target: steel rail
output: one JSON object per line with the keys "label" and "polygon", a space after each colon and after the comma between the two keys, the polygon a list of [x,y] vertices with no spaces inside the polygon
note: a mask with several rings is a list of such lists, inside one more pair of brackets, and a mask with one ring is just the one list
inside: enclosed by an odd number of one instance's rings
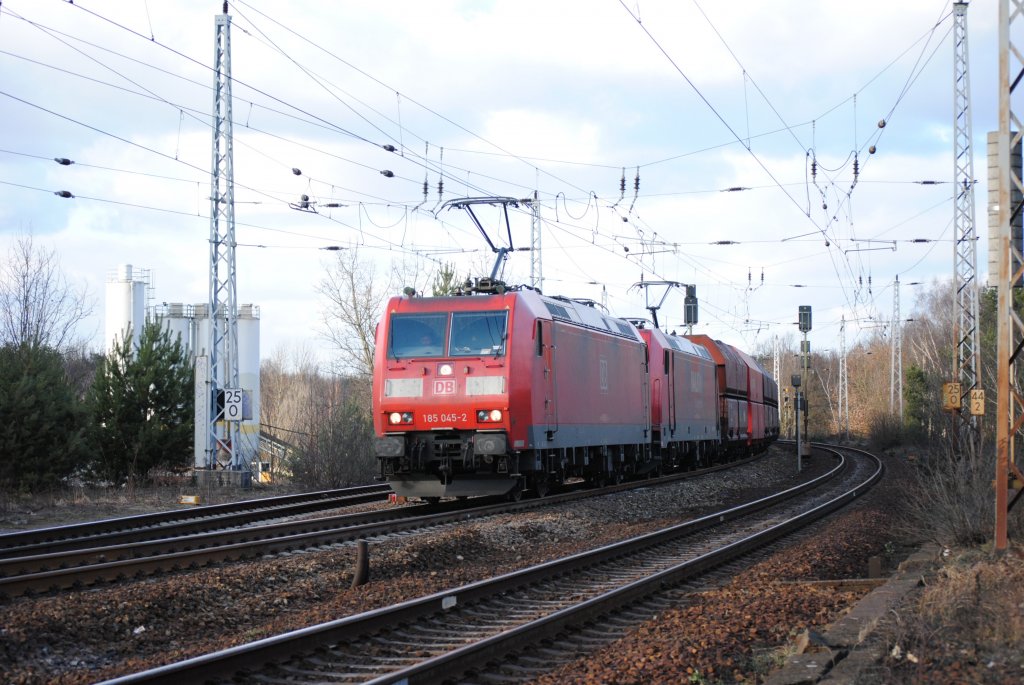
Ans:
{"label": "steel rail", "polygon": [[[476,603],[526,588],[539,588],[556,583],[567,576],[613,560],[625,558],[750,514],[814,489],[846,470],[844,461],[823,476],[780,493],[642,536],[493,578],[395,605],[262,640],[109,681],[121,685],[132,683],[180,683],[203,682],[240,673],[247,674],[262,664],[286,661],[294,656],[383,631],[430,617],[440,620],[457,607],[468,612]],[[505,650],[530,636],[534,627],[567,623],[574,612],[559,609],[543,619],[483,639],[478,646],[457,647],[448,654],[426,659],[420,664],[393,672],[372,682],[408,682],[437,680],[442,675],[451,676],[453,663],[465,664],[491,658],[496,650]],[[724,563],[727,554],[737,554],[749,544],[762,544],[800,525],[791,520],[771,527],[759,537],[748,542],[725,545],[725,551],[706,554],[688,562],[690,568],[706,568]],[[874,481],[881,473],[877,470],[874,475],[828,503],[816,507],[803,517],[824,515],[829,506],[837,507]],[[681,571],[674,567],[654,574],[646,587],[659,587],[673,580]],[[611,591],[610,595],[628,601],[638,593],[645,583],[631,583]],[[598,601],[588,599],[581,604],[581,611],[598,606]],[[515,607],[509,607],[498,613],[516,614]]]}
{"label": "steel rail", "polygon": [[[365,681],[365,685],[383,685],[389,683],[417,683],[436,682],[443,678],[450,679],[453,673],[464,673],[482,668],[489,662],[537,643],[542,640],[624,608],[667,587],[671,587],[704,574],[728,562],[748,554],[820,519],[848,504],[876,483],[884,473],[884,467],[878,458],[858,449],[843,447],[870,457],[878,465],[868,478],[840,495],[766,529],[600,595],[517,626],[511,629],[377,678]],[[818,445],[818,449],[831,449]]]}

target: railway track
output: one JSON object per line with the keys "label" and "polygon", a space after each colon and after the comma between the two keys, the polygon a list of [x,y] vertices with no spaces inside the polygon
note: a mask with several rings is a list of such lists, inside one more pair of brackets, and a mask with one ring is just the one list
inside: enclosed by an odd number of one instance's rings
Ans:
{"label": "railway track", "polygon": [[824,475],[790,490],[629,540],[440,593],[110,681],[114,683],[259,682],[288,683],[321,682],[506,682],[524,669],[507,664],[507,656],[557,634],[564,634],[638,602],[649,602],[660,591],[706,573],[808,524],[853,500],[881,477],[881,464],[873,456],[846,449],[837,466]]}
{"label": "railway track", "polygon": [[[469,519],[531,509],[659,483],[667,483],[739,466],[746,460],[689,472],[614,485],[599,489],[571,491],[531,500],[478,504],[479,500],[458,501],[437,505],[422,505],[259,525],[246,525],[226,511],[223,518],[162,524],[150,529],[137,527],[122,533],[101,533],[99,537],[69,538],[66,543],[55,541],[52,546],[64,545],[53,552],[43,544],[41,552],[5,557],[0,553],[0,596],[11,597],[87,587],[104,582],[201,567],[208,565],[351,542],[357,539],[393,535],[412,530],[425,530]],[[285,516],[284,508],[271,511],[261,510],[260,515],[278,518]],[[110,539],[107,535],[128,535],[131,539],[104,545]],[[371,491],[354,497],[380,497]],[[87,540],[101,540],[100,544],[89,546]],[[213,528],[212,532],[189,532],[193,530],[207,530],[206,526]],[[227,527],[225,520],[235,521],[233,527]]]}
{"label": "railway track", "polygon": [[62,526],[28,530],[0,535],[0,559],[87,548],[132,543],[244,526],[270,519],[298,515],[387,499],[391,489],[386,483],[205,506],[191,509],[173,510]]}

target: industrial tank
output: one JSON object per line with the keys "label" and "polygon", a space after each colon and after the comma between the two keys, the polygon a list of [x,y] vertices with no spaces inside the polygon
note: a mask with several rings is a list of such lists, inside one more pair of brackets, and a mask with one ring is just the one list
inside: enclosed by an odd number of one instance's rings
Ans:
{"label": "industrial tank", "polygon": [[145,320],[146,290],[149,280],[149,271],[144,269],[133,269],[132,264],[122,264],[107,276],[105,304],[105,350],[108,356],[117,341],[124,340],[126,333],[130,340],[134,340],[141,332]]}

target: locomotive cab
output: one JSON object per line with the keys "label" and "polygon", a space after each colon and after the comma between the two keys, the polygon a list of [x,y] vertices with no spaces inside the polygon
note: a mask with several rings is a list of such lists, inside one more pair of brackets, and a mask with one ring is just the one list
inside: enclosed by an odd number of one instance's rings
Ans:
{"label": "locomotive cab", "polygon": [[509,419],[507,345],[513,303],[501,295],[475,297],[395,298],[389,303],[386,319],[378,329],[374,394],[375,448],[382,475],[399,495],[427,498],[507,493],[519,485],[520,475],[508,454]]}

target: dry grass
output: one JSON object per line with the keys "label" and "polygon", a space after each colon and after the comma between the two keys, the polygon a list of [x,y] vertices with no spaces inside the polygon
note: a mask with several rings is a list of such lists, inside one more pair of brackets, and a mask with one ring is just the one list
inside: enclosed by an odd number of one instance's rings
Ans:
{"label": "dry grass", "polygon": [[931,632],[952,628],[958,631],[968,630],[974,644],[987,649],[997,649],[1004,646],[1024,644],[1024,566],[1017,557],[975,560],[967,557],[944,568],[934,583],[922,591],[919,604],[919,616],[924,627]]}
{"label": "dry grass", "polygon": [[1012,552],[997,559],[980,552],[973,552],[948,562],[918,595],[916,602],[900,609],[898,627],[890,636],[890,651],[886,663],[890,682],[945,683],[949,682],[1018,683],[1024,679],[1024,658],[1019,649],[1024,642],[1024,559]]}

